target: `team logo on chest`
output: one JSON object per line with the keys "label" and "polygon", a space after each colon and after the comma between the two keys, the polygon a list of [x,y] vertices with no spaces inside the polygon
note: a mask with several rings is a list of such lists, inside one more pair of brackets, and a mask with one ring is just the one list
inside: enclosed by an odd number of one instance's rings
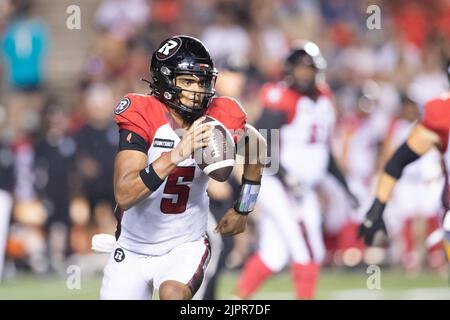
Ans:
{"label": "team logo on chest", "polygon": [[122,262],[125,258],[125,254],[123,250],[124,249],[118,248],[117,248],[114,253],[114,260],[119,263],[120,262]]}
{"label": "team logo on chest", "polygon": [[115,114],[118,115],[122,113],[126,110],[128,109],[128,108],[131,104],[131,102],[129,98],[123,98],[116,107],[115,110]]}

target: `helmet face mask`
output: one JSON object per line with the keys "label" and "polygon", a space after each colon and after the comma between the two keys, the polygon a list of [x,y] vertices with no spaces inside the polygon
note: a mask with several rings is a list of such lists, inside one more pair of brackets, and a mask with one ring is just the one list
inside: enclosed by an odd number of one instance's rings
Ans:
{"label": "helmet face mask", "polygon": [[287,79],[291,87],[298,91],[302,93],[308,93],[313,92],[316,87],[316,82],[317,70],[312,66],[300,63],[295,65],[289,74]]}
{"label": "helmet face mask", "polygon": [[185,107],[189,107],[195,110],[198,109],[202,109],[202,104],[204,100],[205,96],[211,95],[214,91],[214,87],[215,79],[208,79],[202,76],[198,76],[193,74],[180,74],[175,77],[174,84],[180,91],[178,97],[180,104]]}
{"label": "helmet face mask", "polygon": [[190,122],[194,121],[205,113],[213,96],[215,95],[215,91],[214,87],[217,76],[217,71],[206,47],[197,39],[185,36],[177,36],[164,40],[152,56],[151,67],[152,80],[151,85],[152,93],[160,100],[180,114],[185,121]]}

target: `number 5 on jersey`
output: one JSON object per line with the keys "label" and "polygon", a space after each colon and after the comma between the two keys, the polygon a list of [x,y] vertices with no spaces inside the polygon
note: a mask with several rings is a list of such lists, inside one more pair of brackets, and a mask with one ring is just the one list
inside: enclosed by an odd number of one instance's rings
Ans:
{"label": "number 5 on jersey", "polygon": [[189,197],[190,187],[181,183],[191,182],[193,181],[195,172],[195,167],[176,167],[172,172],[167,178],[167,181],[164,190],[164,194],[176,195],[178,197],[174,203],[172,198],[162,198],[160,208],[162,213],[169,214],[178,214],[182,213],[186,210],[187,204]]}

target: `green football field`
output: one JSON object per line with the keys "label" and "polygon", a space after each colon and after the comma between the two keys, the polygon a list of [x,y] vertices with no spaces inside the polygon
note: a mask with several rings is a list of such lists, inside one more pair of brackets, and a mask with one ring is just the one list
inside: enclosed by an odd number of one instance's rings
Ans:
{"label": "green football field", "polygon": [[[434,300],[441,299],[450,300],[450,288],[448,279],[437,274],[423,273],[413,278],[405,276],[401,271],[382,270],[378,283],[381,288],[369,290],[366,283],[374,284],[371,274],[365,272],[365,270],[348,272],[327,270],[323,272],[319,285],[317,297],[319,299],[407,299],[430,299]],[[39,278],[28,275],[22,275],[13,280],[9,280],[0,284],[0,299],[98,299],[98,294],[101,283],[101,275],[82,279],[79,289],[67,289],[66,278]],[[284,272],[273,277],[265,284],[254,298],[259,299],[293,299],[291,278],[289,272]],[[219,299],[230,299],[237,280],[237,273],[229,272],[220,277],[219,290]]]}

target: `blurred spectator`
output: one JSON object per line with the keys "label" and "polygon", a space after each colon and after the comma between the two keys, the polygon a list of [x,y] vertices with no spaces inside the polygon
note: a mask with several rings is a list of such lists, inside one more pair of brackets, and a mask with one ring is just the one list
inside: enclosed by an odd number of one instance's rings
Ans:
{"label": "blurred spectator", "polygon": [[424,45],[430,25],[427,20],[427,13],[425,9],[420,5],[420,1],[413,0],[415,1],[409,1],[408,5],[401,5],[401,2],[397,2],[394,6],[394,19],[397,25],[397,29],[405,34],[407,41],[415,45],[420,48]]}
{"label": "blurred spectator", "polygon": [[275,2],[265,0],[263,1],[251,1],[250,13],[252,18],[252,26],[250,29],[250,35],[252,43],[247,60],[252,62],[256,66],[262,74],[268,78],[276,78],[281,76],[282,70],[281,60],[287,55],[289,45],[287,37],[282,31],[281,26],[277,17],[277,12]]}
{"label": "blurred spectator", "polygon": [[0,0],[0,34],[4,32],[3,31],[7,23],[8,18],[12,11],[12,5],[10,0]]}
{"label": "blurred spectator", "polygon": [[152,3],[152,17],[154,21],[160,25],[169,27],[172,24],[176,24],[182,14],[182,1],[176,0],[153,0]]}
{"label": "blurred spectator", "polygon": [[138,28],[144,25],[148,20],[150,16],[150,10],[149,1],[145,0],[104,0],[96,11],[95,22],[98,27],[116,37],[123,39],[129,38],[137,32]]}
{"label": "blurred spectator", "polygon": [[[111,90],[107,85],[100,83],[92,84],[87,90],[86,97],[86,110],[87,122],[76,135],[78,174],[81,179],[81,189],[80,195],[85,197],[89,204],[89,208],[91,215],[88,220],[89,224],[93,222],[92,218],[96,220],[105,217],[105,208],[111,219],[115,202],[113,191],[113,169],[117,143],[118,139],[118,134],[113,122],[113,110],[115,103]],[[100,230],[100,232],[109,233],[113,233],[115,226],[113,220],[112,225],[108,225],[105,230]]]}
{"label": "blurred spectator", "polygon": [[405,90],[411,78],[420,66],[421,62],[420,51],[417,47],[407,41],[403,34],[399,30],[391,29],[386,34],[386,38],[377,51],[375,60],[378,77],[388,81],[393,81],[401,90]]}
{"label": "blurred spectator", "polygon": [[36,144],[35,149],[33,170],[35,177],[34,186],[37,194],[46,208],[48,217],[45,224],[45,231],[47,238],[47,248],[51,269],[62,272],[65,259],[70,251],[69,248],[69,230],[70,226],[69,211],[69,200],[73,191],[70,187],[74,179],[75,169],[75,159],[76,147],[75,140],[67,134],[68,122],[68,116],[61,106],[55,103],[51,103],[47,106],[43,116],[43,131]]}
{"label": "blurred spectator", "polygon": [[357,6],[355,6],[356,1],[350,0],[322,0],[321,3],[322,14],[325,20],[328,24],[332,24],[336,22],[345,21],[356,21],[359,17],[357,10]]}
{"label": "blurred spectator", "polygon": [[3,36],[1,48],[6,68],[6,76],[8,84],[13,91],[8,108],[10,115],[10,126],[14,134],[22,134],[27,131],[36,130],[39,120],[38,114],[42,107],[43,99],[41,91],[44,84],[44,66],[45,58],[48,48],[49,37],[45,24],[40,20],[32,16],[32,1],[22,0],[12,0],[12,4],[13,12],[7,25]]}
{"label": "blurred spectator", "polygon": [[45,274],[49,269],[49,261],[46,254],[46,240],[44,228],[45,223],[48,217],[48,213],[43,203],[34,190],[33,185],[35,178],[33,169],[34,149],[30,139],[21,139],[14,143],[13,148],[15,155],[14,171],[15,177],[13,217],[8,244],[13,244],[7,247],[11,249],[8,253],[15,259],[17,267],[31,270],[40,274]]}
{"label": "blurred spectator", "polygon": [[13,172],[14,160],[14,155],[13,151],[8,144],[4,143],[0,138],[0,282],[2,280],[5,259],[6,245],[13,203],[12,193],[14,180]]}
{"label": "blurred spectator", "polygon": [[231,55],[236,55],[247,56],[250,49],[250,40],[248,32],[236,22],[236,12],[232,5],[220,1],[214,12],[215,16],[213,23],[205,28],[201,36],[201,39],[209,49],[211,54],[215,61],[220,64],[222,60]]}
{"label": "blurred spectator", "polygon": [[32,6],[31,1],[21,0],[16,0],[11,3],[13,3],[14,13],[11,17],[3,36],[2,49],[7,69],[7,76],[10,86],[15,90],[27,92],[37,90],[42,86],[44,78],[44,60],[48,44],[48,35],[45,24],[41,21],[32,17],[31,12]]}
{"label": "blurred spectator", "polygon": [[417,103],[422,106],[429,100],[439,95],[448,89],[448,82],[446,76],[443,71],[439,48],[434,45],[430,45],[423,49],[422,56],[422,68],[414,76],[411,80],[411,82],[407,89],[408,95]]}
{"label": "blurred spectator", "polygon": [[148,39],[140,37],[136,37],[134,40],[129,43],[128,48],[129,52],[128,61],[128,66],[125,72],[125,75],[127,83],[128,90],[124,90],[120,92],[124,92],[127,91],[132,92],[149,92],[148,84],[140,80],[143,78],[147,79],[149,76],[149,64],[150,54],[153,50],[154,44]]}

